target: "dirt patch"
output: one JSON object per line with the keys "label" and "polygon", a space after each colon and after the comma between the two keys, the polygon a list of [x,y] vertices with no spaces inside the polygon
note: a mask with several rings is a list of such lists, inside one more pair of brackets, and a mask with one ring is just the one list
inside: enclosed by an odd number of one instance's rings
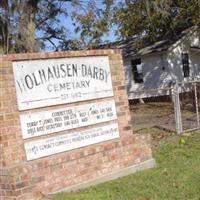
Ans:
{"label": "dirt patch", "polygon": [[150,103],[131,105],[130,106],[131,113],[134,131],[137,131],[146,128],[151,128],[156,127],[161,129],[165,129],[171,131],[175,131],[175,124],[174,113],[173,104],[171,103],[162,102],[164,103],[157,102],[153,102],[155,103]]}
{"label": "dirt patch", "polygon": [[151,128],[146,128],[138,130],[139,131],[134,131],[134,133],[143,134],[150,134],[151,138],[151,142],[153,150],[154,149],[163,144],[167,142],[168,143],[174,142],[178,140],[179,139],[179,135],[178,137],[175,132],[169,131],[164,130],[159,128],[153,127]]}
{"label": "dirt patch", "polygon": [[[134,104],[130,104],[131,115],[132,117],[133,131],[136,132],[144,129],[155,128],[171,132],[176,132],[176,126],[174,110],[174,104],[171,102],[148,102],[143,104],[141,103]],[[197,125],[196,111],[193,109],[185,107],[181,106],[181,112],[183,128],[185,130],[195,128]]]}

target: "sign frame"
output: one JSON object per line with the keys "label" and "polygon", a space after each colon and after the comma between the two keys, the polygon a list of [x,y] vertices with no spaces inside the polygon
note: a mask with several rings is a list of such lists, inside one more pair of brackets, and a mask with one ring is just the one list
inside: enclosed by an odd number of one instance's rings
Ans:
{"label": "sign frame", "polygon": [[64,58],[32,60],[16,61],[13,62],[13,69],[16,89],[18,106],[19,110],[25,110],[49,106],[58,105],[89,100],[102,98],[109,97],[113,97],[113,92],[110,68],[109,60],[108,56],[90,56],[88,57],[84,57]]}

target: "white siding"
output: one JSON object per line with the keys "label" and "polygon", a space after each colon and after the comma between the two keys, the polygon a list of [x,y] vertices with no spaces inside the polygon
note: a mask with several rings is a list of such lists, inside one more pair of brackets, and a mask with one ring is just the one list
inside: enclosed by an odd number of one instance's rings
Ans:
{"label": "white siding", "polygon": [[191,38],[191,46],[195,48],[191,48],[190,55],[191,53],[191,65],[193,66],[194,72],[194,76],[198,78],[200,78],[200,34],[199,32],[195,32]]}
{"label": "white siding", "polygon": [[165,95],[166,93],[167,92],[162,90],[169,86],[171,78],[170,79],[169,69],[167,65],[166,59],[166,55],[164,54],[155,54],[153,55],[143,56],[141,59],[143,66],[142,70],[143,74],[143,83],[135,83],[133,77],[131,63],[131,59],[127,59],[124,63],[125,67],[125,71],[127,88],[129,96],[129,99],[143,98],[148,97],[161,95]]}
{"label": "white siding", "polygon": [[[200,51],[198,50],[191,50],[194,49],[190,47],[196,47],[200,48],[200,36],[196,32],[191,35],[188,36],[174,44],[171,48],[169,48],[167,56],[168,62],[169,67],[174,79],[177,81],[185,81],[196,78],[197,76],[200,72]],[[189,55],[190,76],[190,77],[185,78],[183,75],[182,55],[182,53],[188,53]]]}
{"label": "white siding", "polygon": [[191,53],[191,64],[194,70],[194,76],[199,79],[200,79],[200,50],[192,50]]}
{"label": "white siding", "polygon": [[[152,54],[147,55],[140,57],[135,57],[124,60],[125,72],[126,82],[129,99],[146,98],[144,97],[160,96],[164,95],[169,94],[169,90],[166,90],[173,82],[178,81],[187,81],[188,79],[192,79],[198,77],[200,78],[200,50],[196,49],[197,50],[191,50],[191,46],[200,48],[200,35],[196,32],[188,37],[186,37],[182,40],[180,40],[170,47],[169,50],[162,53]],[[143,65],[143,77],[144,83],[135,83],[132,72],[131,60],[141,58]],[[183,74],[182,59],[182,53],[189,53],[190,73],[191,77],[184,78]]]}
{"label": "white siding", "polygon": [[[170,50],[169,51],[167,55],[168,66],[169,66],[171,76],[173,80],[177,81],[181,82],[180,81],[184,80],[183,72],[182,59],[182,53],[189,53],[188,50],[188,49],[185,45],[179,44],[174,49]],[[191,74],[191,70],[190,68],[190,72]],[[187,79],[189,78],[185,78],[185,80]]]}
{"label": "white siding", "polygon": [[196,31],[197,32],[194,32],[190,38],[191,44],[191,46],[200,48],[200,32]]}

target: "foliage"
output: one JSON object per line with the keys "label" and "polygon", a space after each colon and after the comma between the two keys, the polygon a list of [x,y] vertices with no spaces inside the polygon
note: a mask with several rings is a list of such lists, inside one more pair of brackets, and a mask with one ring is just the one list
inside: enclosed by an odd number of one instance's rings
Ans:
{"label": "foliage", "polygon": [[118,34],[124,39],[134,36],[136,36],[140,39],[135,43],[135,48],[139,48],[142,46],[154,43],[158,40],[167,39],[175,39],[179,37],[182,31],[193,26],[199,25],[200,5],[196,0],[188,1],[182,0],[178,1],[174,0],[141,0],[139,1],[130,1],[129,5],[122,6],[122,8],[116,10],[114,20],[115,23],[116,21],[119,25]]}
{"label": "foliage", "polygon": [[181,200],[179,199],[186,200],[191,199],[198,200],[200,196],[200,187],[199,183],[200,179],[200,132],[199,132],[194,135],[187,137],[187,142],[184,146],[179,144],[179,139],[181,138],[176,137],[172,138],[157,148],[154,155],[158,164],[157,168],[142,171],[135,174],[112,181],[93,187],[91,187],[80,192],[66,195],[68,194],[61,193],[54,197],[54,200],[81,200],[85,199],[90,200],[148,200],[152,199],[157,200],[170,200],[174,199]]}
{"label": "foliage", "polygon": [[[105,5],[102,9],[96,6],[96,0],[56,0],[52,1],[48,0],[0,0],[0,53],[21,52],[31,52],[38,51],[46,48],[48,43],[55,50],[76,50],[82,48],[87,48],[96,44],[100,43],[102,35],[108,31],[108,23],[107,23],[109,7],[112,3],[112,0],[104,0],[102,6]],[[67,18],[69,18],[72,17],[74,24],[75,32],[80,34],[80,39],[75,39],[70,37],[70,32],[67,27]]]}
{"label": "foliage", "polygon": [[102,42],[102,36],[109,30],[113,27],[117,27],[115,32],[119,39],[127,39],[132,37],[136,37],[140,40],[136,43],[136,47],[139,47],[147,43],[152,43],[160,39],[166,39],[175,38],[179,36],[182,31],[193,26],[200,26],[200,0],[193,0],[189,1],[183,0],[129,0],[113,1],[109,1],[103,1],[104,8],[99,9],[95,7],[94,0],[92,5],[87,5],[88,9],[83,13],[79,14],[75,13],[75,19],[79,22],[79,26],[77,26],[77,31],[80,31],[81,36],[82,40],[87,42],[86,44],[91,44],[94,46]]}
{"label": "foliage", "polygon": [[111,27],[109,24],[110,15],[111,7],[113,3],[113,0],[104,0],[102,1],[102,5],[100,5],[100,7],[96,4],[99,2],[95,0],[91,0],[89,1],[85,1],[85,3],[80,3],[83,1],[79,1],[79,5],[78,7],[77,5],[72,13],[72,18],[74,19],[75,31],[76,33],[80,33],[80,39],[82,42],[82,48],[92,48],[102,42],[102,38],[106,32],[107,33],[110,29]]}
{"label": "foliage", "polygon": [[[89,48],[97,46],[103,42],[107,41],[106,37],[110,30],[115,29],[115,33],[119,39],[125,39],[136,36],[140,39],[137,44],[138,48],[147,42],[153,42],[159,39],[172,38],[177,37],[181,32],[187,28],[200,25],[200,0],[138,0],[76,0],[0,0],[0,53],[19,52],[31,52],[46,48],[49,43],[54,50],[65,50]],[[68,18],[72,18],[75,34],[80,38],[70,37],[70,29],[66,23]]]}
{"label": "foliage", "polygon": [[118,34],[122,37],[126,38],[135,35],[144,38],[144,37],[149,41],[155,41],[161,38],[170,38],[178,36],[185,29],[199,24],[200,10],[200,1],[194,0],[188,1],[182,0],[178,1],[174,0],[136,0],[131,0],[127,2],[129,3],[124,3],[119,9],[115,9],[114,22],[119,25]]}
{"label": "foliage", "polygon": [[66,8],[67,4],[72,0],[53,0],[55,1],[45,0],[0,0],[0,50],[2,53],[17,52],[31,52],[38,51],[40,48],[45,47],[47,40],[57,51],[58,45],[62,41],[66,41],[67,36],[65,27],[62,25],[59,17],[62,15],[66,17],[68,14]]}

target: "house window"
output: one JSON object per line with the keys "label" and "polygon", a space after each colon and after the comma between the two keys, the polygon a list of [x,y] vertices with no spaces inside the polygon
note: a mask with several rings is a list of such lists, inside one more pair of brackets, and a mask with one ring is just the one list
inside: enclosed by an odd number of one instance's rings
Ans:
{"label": "house window", "polygon": [[135,59],[137,60],[132,60],[132,70],[133,76],[135,83],[143,83],[143,79],[142,66],[141,59]]}
{"label": "house window", "polygon": [[189,77],[190,75],[189,61],[189,57],[188,53],[183,53],[182,56],[182,61],[183,69],[183,73],[184,77]]}

